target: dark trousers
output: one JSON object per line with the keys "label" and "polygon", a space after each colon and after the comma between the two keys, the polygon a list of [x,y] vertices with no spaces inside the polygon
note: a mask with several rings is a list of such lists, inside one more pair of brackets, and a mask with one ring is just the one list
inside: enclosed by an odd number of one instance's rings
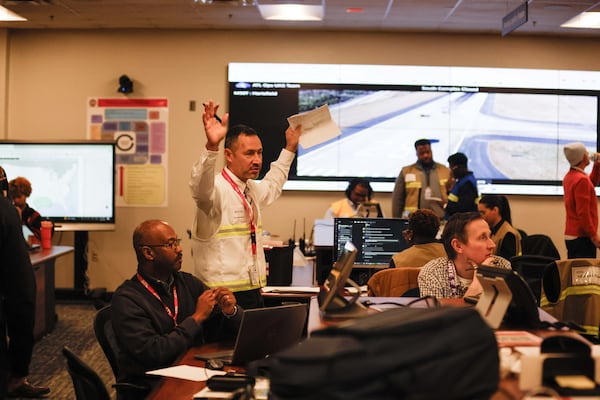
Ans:
{"label": "dark trousers", "polygon": [[[1,315],[0,318],[0,399],[4,399],[7,389],[7,384],[9,367],[8,356],[8,347],[6,337],[6,332]],[[0,312],[2,312],[1,307],[0,308]]]}
{"label": "dark trousers", "polygon": [[247,309],[260,308],[264,307],[264,301],[262,297],[260,289],[253,289],[251,290],[234,292],[237,302],[243,309]]}
{"label": "dark trousers", "polygon": [[575,239],[565,241],[568,254],[568,259],[579,258],[596,258],[597,249],[589,237],[580,237]]}

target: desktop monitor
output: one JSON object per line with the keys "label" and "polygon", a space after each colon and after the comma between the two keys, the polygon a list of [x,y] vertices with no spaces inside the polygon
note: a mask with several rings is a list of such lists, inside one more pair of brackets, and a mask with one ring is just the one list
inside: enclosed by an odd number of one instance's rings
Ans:
{"label": "desktop monitor", "polygon": [[[338,260],[335,263],[321,289],[318,297],[319,307],[325,317],[341,317],[346,318],[356,316],[360,316],[366,314],[366,308],[361,304],[356,302],[360,294],[360,288],[349,278],[357,252],[357,248],[350,242],[346,242]],[[344,296],[344,292],[346,283],[355,288],[355,292],[349,301]]]}
{"label": "desktop monitor", "polygon": [[483,290],[476,307],[492,328],[497,329],[503,321],[508,327],[537,328],[541,325],[536,299],[531,289],[524,279],[515,270],[482,265],[477,267],[477,276]]}
{"label": "desktop monitor", "polygon": [[43,218],[53,221],[55,230],[67,231],[115,230],[115,142],[97,141],[19,141],[5,140],[0,142],[0,164],[5,170],[9,180],[21,176],[27,178],[32,184],[32,192],[27,201],[30,206],[40,213]]}
{"label": "desktop monitor", "polygon": [[408,244],[403,235],[403,231],[408,228],[408,219],[384,218],[334,218],[334,257],[339,258],[343,251],[346,242],[350,241],[355,245],[357,250],[354,262],[354,267],[363,268],[387,268],[393,255],[407,248]]}

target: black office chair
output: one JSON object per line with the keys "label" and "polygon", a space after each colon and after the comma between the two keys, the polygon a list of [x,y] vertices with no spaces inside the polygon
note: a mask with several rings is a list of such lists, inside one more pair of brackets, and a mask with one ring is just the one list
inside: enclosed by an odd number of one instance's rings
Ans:
{"label": "black office chair", "polygon": [[409,289],[400,296],[402,297],[414,297],[419,298],[420,296],[420,291],[419,287],[417,287]]}
{"label": "black office chair", "polygon": [[104,384],[98,374],[92,369],[71,350],[66,346],[61,350],[67,361],[67,369],[72,380],[75,393],[77,400],[112,400]]}
{"label": "black office chair", "polygon": [[94,333],[111,367],[116,380],[118,379],[119,375],[117,356],[119,349],[114,333],[111,318],[111,305],[108,305],[98,310],[94,319]]}
{"label": "black office chair", "polygon": [[540,300],[543,286],[545,295],[550,302],[557,302],[561,290],[560,277],[555,258],[541,255],[523,255],[510,258],[512,269],[519,273],[529,285],[536,299],[538,307],[540,304]]}
{"label": "black office chair", "polygon": [[517,228],[516,228],[518,231],[521,237],[521,247],[523,247],[523,244],[524,240],[528,235],[524,230]]}
{"label": "black office chair", "polygon": [[529,235],[522,239],[522,255],[538,255],[543,256],[550,257],[556,260],[561,259],[560,254],[558,250],[549,236],[542,234],[533,234]]}
{"label": "black office chair", "polygon": [[94,319],[94,331],[96,338],[106,357],[111,367],[117,383],[112,386],[117,390],[118,397],[125,396],[129,396],[145,392],[148,390],[146,387],[130,383],[122,382],[118,382],[119,374],[118,359],[119,347],[114,334],[111,316],[111,305],[108,305],[98,310]]}

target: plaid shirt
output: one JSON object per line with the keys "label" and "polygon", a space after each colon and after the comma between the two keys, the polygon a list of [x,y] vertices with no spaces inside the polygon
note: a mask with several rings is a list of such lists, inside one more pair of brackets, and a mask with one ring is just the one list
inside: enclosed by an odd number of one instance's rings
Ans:
{"label": "plaid shirt", "polygon": [[[432,260],[423,266],[418,276],[418,283],[421,296],[433,296],[437,298],[462,298],[467,290],[469,286],[464,284],[465,280],[459,279],[454,263],[446,257],[441,257]],[[510,262],[502,257],[496,256],[492,256],[494,259],[494,266],[507,269],[512,269]],[[455,277],[456,293],[453,295],[448,272],[449,262],[451,270]]]}

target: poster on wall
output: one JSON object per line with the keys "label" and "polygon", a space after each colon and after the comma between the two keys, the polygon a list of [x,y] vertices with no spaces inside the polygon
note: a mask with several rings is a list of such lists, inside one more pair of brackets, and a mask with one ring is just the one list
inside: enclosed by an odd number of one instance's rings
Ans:
{"label": "poster on wall", "polygon": [[115,140],[116,172],[115,205],[123,207],[140,206],[167,207],[168,125],[168,100],[164,98],[139,98],[135,99],[119,98],[95,98],[88,98],[87,117],[87,138],[94,140]]}

